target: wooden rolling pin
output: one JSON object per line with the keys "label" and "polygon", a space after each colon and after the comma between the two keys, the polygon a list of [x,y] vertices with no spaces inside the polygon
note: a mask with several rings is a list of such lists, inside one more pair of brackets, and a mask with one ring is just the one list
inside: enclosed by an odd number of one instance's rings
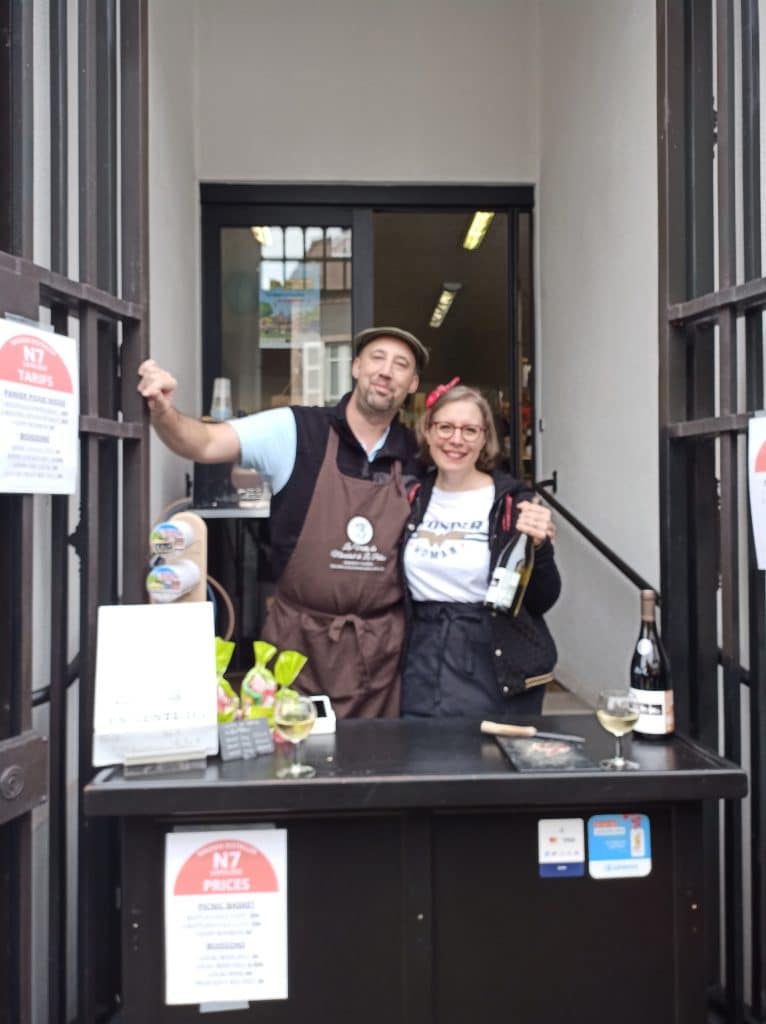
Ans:
{"label": "wooden rolling pin", "polygon": [[482,733],[499,736],[518,737],[534,737],[542,739],[551,739],[579,743],[585,743],[585,738],[580,736],[540,731],[536,727],[502,723],[497,723],[485,720],[481,722],[480,729]]}

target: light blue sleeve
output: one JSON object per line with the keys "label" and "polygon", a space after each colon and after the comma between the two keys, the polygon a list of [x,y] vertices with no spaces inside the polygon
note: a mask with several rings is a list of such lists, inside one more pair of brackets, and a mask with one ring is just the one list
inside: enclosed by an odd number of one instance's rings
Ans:
{"label": "light blue sleeve", "polygon": [[282,407],[227,421],[239,437],[241,453],[241,464],[247,468],[252,468],[270,476],[272,481],[272,492],[277,493],[285,486],[291,475],[295,464],[297,447],[297,432],[294,414],[289,407]]}

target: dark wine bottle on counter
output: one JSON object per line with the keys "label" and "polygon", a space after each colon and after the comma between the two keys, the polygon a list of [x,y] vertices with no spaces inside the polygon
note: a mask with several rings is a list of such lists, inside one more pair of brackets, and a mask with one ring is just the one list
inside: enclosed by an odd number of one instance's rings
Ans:
{"label": "dark wine bottle on counter", "polygon": [[634,733],[645,738],[662,738],[674,733],[674,716],[673,693],[668,660],[656,627],[655,616],[656,596],[654,590],[641,590],[641,622],[639,634],[632,656],[630,668],[630,687],[631,695],[639,706],[639,717],[634,727]]}

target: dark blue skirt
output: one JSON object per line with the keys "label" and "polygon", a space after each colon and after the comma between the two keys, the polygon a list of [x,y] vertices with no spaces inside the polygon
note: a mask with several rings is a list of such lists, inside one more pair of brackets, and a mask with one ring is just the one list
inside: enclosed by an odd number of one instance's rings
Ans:
{"label": "dark blue skirt", "polygon": [[495,660],[489,614],[482,605],[444,602],[413,602],[405,663],[402,679],[402,715],[434,717],[447,716],[478,716],[541,713],[545,690],[544,684],[510,697],[503,694],[495,672]]}

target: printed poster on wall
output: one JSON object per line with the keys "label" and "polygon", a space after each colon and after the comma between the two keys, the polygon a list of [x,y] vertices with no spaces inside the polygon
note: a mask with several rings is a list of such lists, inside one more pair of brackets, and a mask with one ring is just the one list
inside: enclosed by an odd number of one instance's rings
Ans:
{"label": "printed poster on wall", "polygon": [[321,340],[320,317],[321,293],[321,262],[310,262],[302,265],[301,277],[292,277],[285,285],[260,290],[260,328],[259,345],[261,349],[300,347],[308,341],[317,341]]}
{"label": "printed poster on wall", "polygon": [[286,829],[263,828],[255,829],[168,833],[166,837],[165,870],[165,931],[166,1003],[170,1005],[286,999],[288,995],[287,974],[287,898]]}
{"label": "printed poster on wall", "polygon": [[76,489],[78,466],[79,398],[77,344],[75,339],[9,320],[0,320],[0,493],[73,494]]}

